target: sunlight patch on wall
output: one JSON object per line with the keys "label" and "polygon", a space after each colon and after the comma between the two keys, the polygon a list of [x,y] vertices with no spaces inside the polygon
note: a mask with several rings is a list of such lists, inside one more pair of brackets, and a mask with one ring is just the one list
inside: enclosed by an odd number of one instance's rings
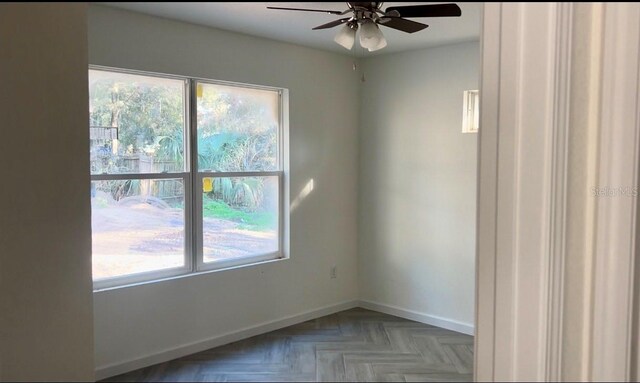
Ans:
{"label": "sunlight patch on wall", "polygon": [[310,179],[305,186],[300,192],[296,198],[292,201],[290,208],[290,212],[293,212],[308,195],[313,191],[314,187],[314,179]]}

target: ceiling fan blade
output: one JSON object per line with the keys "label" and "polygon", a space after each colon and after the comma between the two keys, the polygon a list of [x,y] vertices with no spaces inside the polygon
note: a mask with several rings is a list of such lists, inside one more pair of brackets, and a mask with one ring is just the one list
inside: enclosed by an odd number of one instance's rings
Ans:
{"label": "ceiling fan blade", "polygon": [[317,12],[327,13],[337,15],[343,15],[350,11],[349,10],[345,11],[343,11],[323,10],[313,9],[290,8],[284,7],[272,7],[268,6],[267,9],[282,10],[300,11]]}
{"label": "ceiling fan blade", "polygon": [[424,5],[408,6],[388,7],[384,13],[388,15],[404,17],[456,17],[461,16],[461,10],[457,4],[452,3],[448,4],[438,4]]}
{"label": "ceiling fan blade", "polygon": [[326,29],[334,27],[342,24],[351,19],[349,18],[345,18],[337,20],[312,28],[313,30]]}
{"label": "ceiling fan blade", "polygon": [[424,29],[428,27],[428,25],[397,17],[383,17],[379,19],[379,25],[380,25],[395,29],[405,32],[409,33],[413,33]]}

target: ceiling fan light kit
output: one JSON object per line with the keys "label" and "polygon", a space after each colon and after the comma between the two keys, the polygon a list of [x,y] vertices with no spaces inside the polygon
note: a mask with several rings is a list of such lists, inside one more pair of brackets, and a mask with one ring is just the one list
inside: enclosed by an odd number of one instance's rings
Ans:
{"label": "ceiling fan light kit", "polygon": [[343,25],[339,30],[335,36],[334,41],[345,48],[351,50],[354,45],[355,41],[357,25],[353,25],[350,23]]}
{"label": "ceiling fan light kit", "polygon": [[314,30],[331,28],[339,25],[343,25],[334,38],[335,42],[347,49],[351,50],[355,43],[356,33],[359,29],[359,41],[361,46],[371,52],[379,50],[387,46],[387,42],[379,26],[380,25],[408,33],[413,33],[425,29],[428,25],[406,19],[406,17],[461,17],[461,9],[455,4],[435,4],[389,7],[384,12],[381,8],[383,2],[347,2],[348,9],[343,11],[272,7],[266,7],[272,9],[297,11],[320,12],[335,15],[345,15],[351,13],[351,17],[339,19],[313,28]]}
{"label": "ceiling fan light kit", "polygon": [[386,41],[382,33],[377,25],[373,20],[369,19],[364,19],[360,26],[360,32],[359,41],[361,46],[371,51],[377,50],[381,48],[386,45]]}
{"label": "ceiling fan light kit", "polygon": [[379,42],[376,46],[372,48],[368,48],[368,51],[371,52],[379,50],[387,46],[387,42],[383,35]]}

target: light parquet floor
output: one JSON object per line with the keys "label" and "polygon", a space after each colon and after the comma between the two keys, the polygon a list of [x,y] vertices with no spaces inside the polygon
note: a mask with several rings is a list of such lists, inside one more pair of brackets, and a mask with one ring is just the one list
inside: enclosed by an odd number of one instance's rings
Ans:
{"label": "light parquet floor", "polygon": [[111,378],[105,381],[121,382],[126,381],[202,381],[206,382],[261,381],[403,381],[409,382],[440,381],[472,381],[473,337],[432,326],[360,308],[356,308],[302,323],[282,329]]}

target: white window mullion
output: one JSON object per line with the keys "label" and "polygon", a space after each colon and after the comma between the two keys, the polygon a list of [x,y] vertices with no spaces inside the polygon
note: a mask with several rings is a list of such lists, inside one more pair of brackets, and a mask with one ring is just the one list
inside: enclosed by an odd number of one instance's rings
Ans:
{"label": "white window mullion", "polygon": [[188,271],[194,271],[195,265],[194,257],[195,253],[195,249],[193,245],[193,238],[196,227],[193,222],[194,209],[193,208],[192,177],[191,173],[186,173],[183,178],[184,192],[184,228],[185,232],[184,239],[184,245],[185,267]]}
{"label": "white window mullion", "polygon": [[204,265],[203,231],[203,204],[202,197],[203,199],[202,190],[203,176],[196,172],[193,177],[195,181],[194,184],[194,202],[193,209],[195,210],[194,221],[196,232],[194,236],[196,253],[196,261],[195,259],[196,270],[202,270]]}
{"label": "white window mullion", "polygon": [[178,172],[174,173],[139,173],[131,174],[133,173],[113,174],[97,174],[91,175],[91,181],[100,181],[123,180],[130,180],[134,179],[139,180],[155,180],[172,179],[181,178],[190,173],[184,172]]}
{"label": "white window mullion", "polygon": [[214,172],[205,171],[197,173],[205,178],[231,178],[238,177],[236,178],[247,177],[260,177],[281,176],[282,171],[252,171],[230,172]]}
{"label": "white window mullion", "polygon": [[186,123],[187,129],[186,142],[188,142],[189,154],[188,158],[190,178],[190,203],[189,208],[191,213],[189,223],[191,226],[191,231],[188,240],[190,245],[191,263],[191,271],[196,272],[199,268],[199,264],[202,257],[201,220],[202,213],[200,200],[202,197],[199,192],[201,183],[198,176],[198,158],[197,135],[197,86],[195,80],[189,78],[187,86],[187,104]]}

